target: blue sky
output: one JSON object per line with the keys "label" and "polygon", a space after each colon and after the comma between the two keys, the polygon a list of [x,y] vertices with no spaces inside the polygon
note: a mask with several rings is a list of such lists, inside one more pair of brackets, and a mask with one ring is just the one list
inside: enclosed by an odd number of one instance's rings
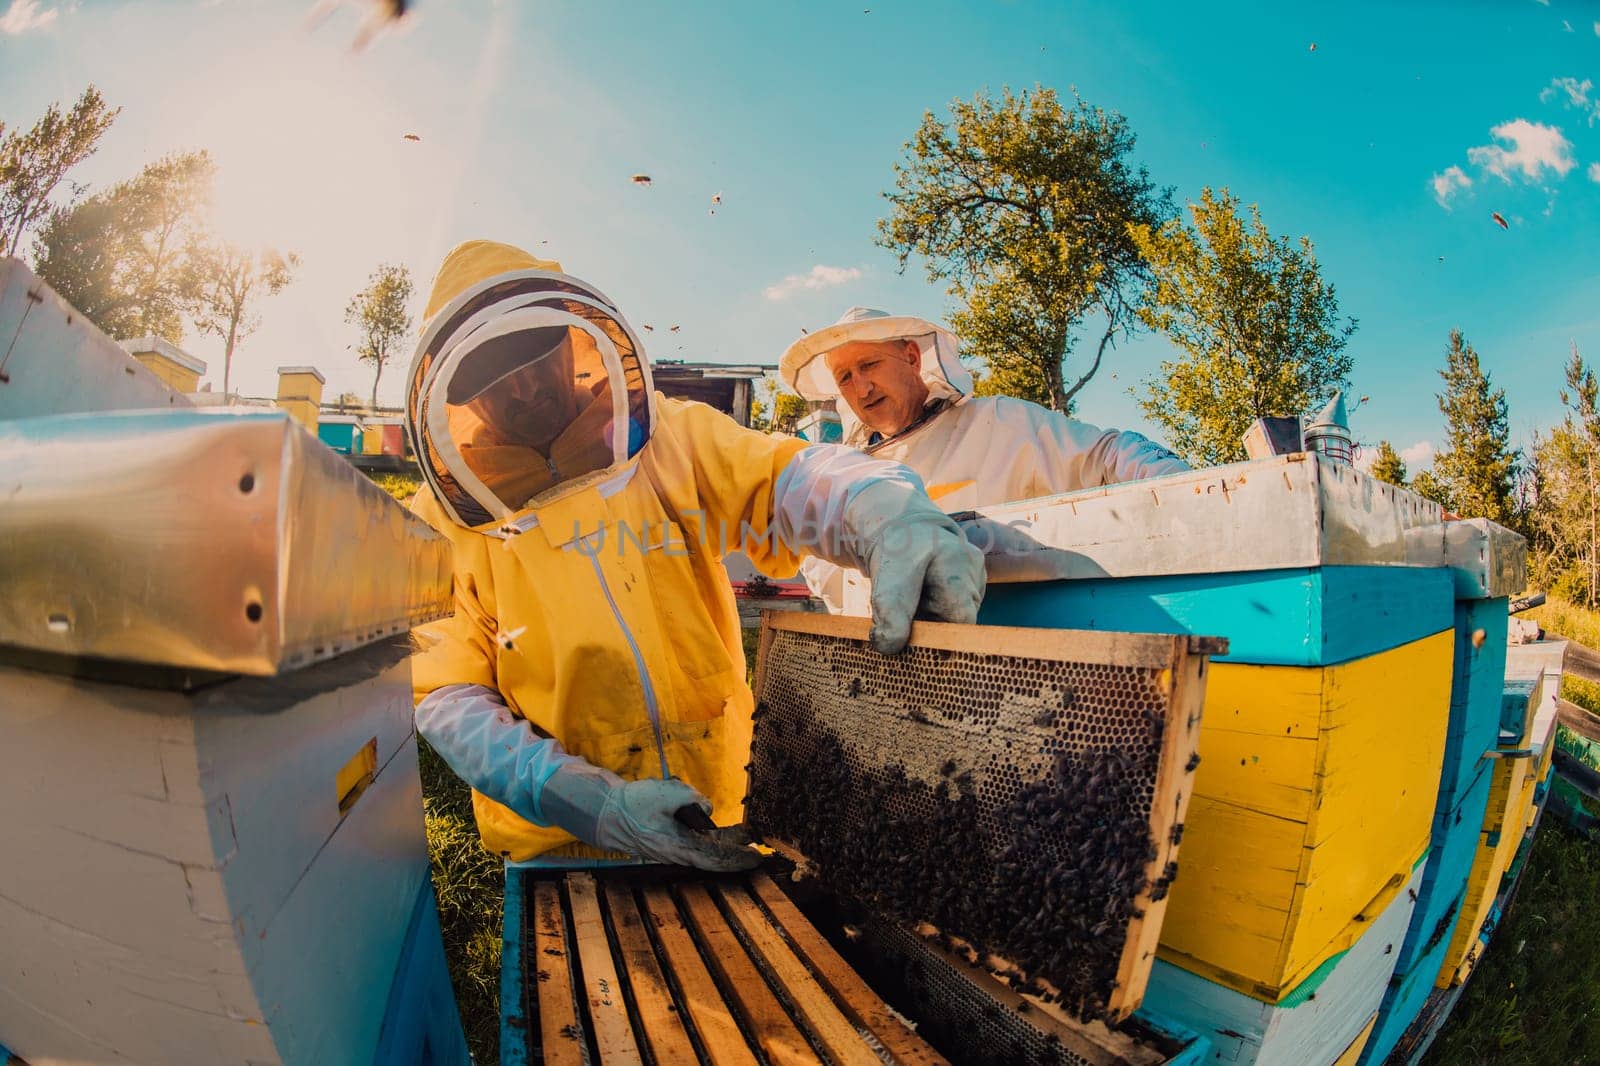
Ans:
{"label": "blue sky", "polygon": [[[269,396],[278,364],[315,363],[329,376],[329,391],[369,391],[372,371],[354,362],[342,308],[379,261],[407,263],[423,289],[449,246],[477,235],[528,245],[607,291],[636,325],[652,323],[653,357],[772,363],[790,340],[857,303],[943,318],[950,301],[915,265],[904,275],[872,239],[895,162],[924,112],[985,88],[1051,86],[1125,115],[1138,136],[1137,158],[1184,203],[1210,183],[1258,204],[1273,231],[1310,237],[1347,313],[1356,316],[1354,392],[1372,397],[1353,419],[1360,440],[1389,439],[1418,458],[1443,439],[1433,395],[1449,328],[1461,326],[1508,397],[1517,441],[1559,418],[1558,390],[1570,340],[1600,359],[1600,6],[1570,0],[1348,5],[1289,12],[1284,4],[1027,3],[677,4],[417,0],[413,23],[352,53],[361,6],[350,3],[309,29],[310,3],[0,0],[0,120],[22,125],[93,80],[124,111],[97,155],[73,176],[96,187],[132,174],[164,151],[209,147],[220,162],[216,224],[226,236],[293,249],[306,261],[298,283],[263,308],[267,322],[236,354],[236,387]],[[1159,337],[1127,343],[1080,395],[1081,418],[1146,429],[1130,390],[1174,353]],[[220,346],[190,334],[185,344],[220,376]],[[381,398],[398,399],[405,367],[386,369]]]}

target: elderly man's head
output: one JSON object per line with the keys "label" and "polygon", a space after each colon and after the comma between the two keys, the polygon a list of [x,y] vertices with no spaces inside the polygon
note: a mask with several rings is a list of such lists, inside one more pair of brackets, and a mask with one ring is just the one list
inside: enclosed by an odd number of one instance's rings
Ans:
{"label": "elderly man's head", "polygon": [[917,342],[905,339],[881,341],[854,341],[839,346],[826,354],[825,360],[841,395],[859,420],[870,429],[885,436],[892,436],[908,428],[922,412],[927,402],[929,390],[921,375],[921,351]]}

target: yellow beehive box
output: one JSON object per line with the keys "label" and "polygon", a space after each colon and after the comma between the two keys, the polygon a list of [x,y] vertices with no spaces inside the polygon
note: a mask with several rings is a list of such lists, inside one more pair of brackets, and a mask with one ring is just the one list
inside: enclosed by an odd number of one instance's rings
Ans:
{"label": "yellow beehive box", "polygon": [[1372,920],[1403,888],[1414,863],[1428,843],[1444,748],[1455,633],[1446,631],[1356,660],[1320,668],[1212,663],[1202,718],[1199,768],[1184,834],[1180,876],[1174,886],[1161,938],[1160,958],[1259,999],[1275,1004],[1357,940]]}

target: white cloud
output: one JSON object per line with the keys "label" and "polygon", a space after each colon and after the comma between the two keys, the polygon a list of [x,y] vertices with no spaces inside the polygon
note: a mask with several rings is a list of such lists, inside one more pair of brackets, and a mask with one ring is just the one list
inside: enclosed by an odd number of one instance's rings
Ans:
{"label": "white cloud", "polygon": [[1593,87],[1592,79],[1586,79],[1580,82],[1574,77],[1554,78],[1550,86],[1540,92],[1541,101],[1548,102],[1556,97],[1559,92],[1565,92],[1569,100],[1568,107],[1588,107],[1590,103],[1588,93]]}
{"label": "white cloud", "polygon": [[4,15],[0,17],[0,33],[17,36],[32,30],[45,28],[55,21],[59,11],[52,8],[43,8],[38,0],[13,0]]}
{"label": "white cloud", "polygon": [[1472,186],[1472,181],[1459,166],[1452,166],[1432,177],[1432,185],[1436,201],[1448,210],[1451,197],[1461,190]]}
{"label": "white cloud", "polygon": [[1594,182],[1600,183],[1600,162],[1590,164],[1587,170],[1587,176]]}
{"label": "white cloud", "polygon": [[1593,25],[1594,31],[1597,36],[1600,36],[1600,21],[1596,21]]}
{"label": "white cloud", "polygon": [[1424,469],[1430,468],[1435,458],[1435,449],[1431,441],[1423,440],[1401,450],[1399,454],[1407,469],[1408,477]]}
{"label": "white cloud", "polygon": [[1520,172],[1524,182],[1531,183],[1540,179],[1546,170],[1552,171],[1559,177],[1563,177],[1573,169],[1576,163],[1572,155],[1572,145],[1557,128],[1519,118],[1491,128],[1491,135],[1498,141],[1510,143],[1509,149],[1503,143],[1468,148],[1468,160],[1509,183],[1513,172]]}
{"label": "white cloud", "polygon": [[1588,122],[1591,126],[1600,120],[1600,100],[1592,99],[1589,91],[1595,86],[1591,79],[1579,80],[1573,77],[1554,78],[1550,86],[1540,92],[1540,101],[1548,103],[1564,95],[1565,107],[1578,109],[1587,113]]}
{"label": "white cloud", "polygon": [[818,263],[808,273],[790,275],[778,283],[768,286],[763,293],[769,301],[780,301],[801,290],[813,290],[833,287],[859,279],[862,273],[859,268],[829,266]]}

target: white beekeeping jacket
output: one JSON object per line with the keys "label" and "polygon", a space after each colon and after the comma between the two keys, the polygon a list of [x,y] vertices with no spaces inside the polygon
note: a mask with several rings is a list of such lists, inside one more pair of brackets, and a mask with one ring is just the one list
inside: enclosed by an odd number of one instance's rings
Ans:
{"label": "white beekeeping jacket", "polygon": [[[1025,400],[1008,397],[971,397],[971,375],[952,382],[947,371],[948,360],[924,359],[923,375],[930,388],[930,402],[944,404],[940,411],[896,437],[875,442],[843,401],[839,405],[846,443],[863,449],[874,457],[902,462],[921,476],[931,497],[948,513],[1185,471],[1189,465],[1166,449],[1136,432],[1101,429]],[[869,585],[863,576],[813,558],[801,568],[809,587],[835,613],[868,615]]]}

